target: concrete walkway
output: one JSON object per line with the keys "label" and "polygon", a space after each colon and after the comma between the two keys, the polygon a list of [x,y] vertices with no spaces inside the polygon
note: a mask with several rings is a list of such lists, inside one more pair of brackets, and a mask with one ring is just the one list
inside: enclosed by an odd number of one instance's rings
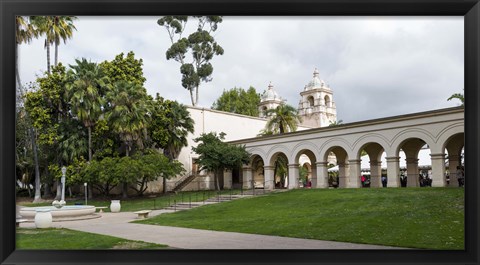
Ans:
{"label": "concrete walkway", "polygon": [[[184,228],[128,223],[137,219],[137,215],[131,212],[122,212],[118,213],[101,213],[101,218],[75,221],[53,222],[53,227],[66,228],[81,231],[113,236],[128,239],[168,245],[173,248],[192,249],[398,249],[393,247],[327,241],[270,236],[229,232],[224,232]],[[150,213],[150,216],[154,216],[168,212],[173,212],[170,210],[155,210]],[[30,222],[19,225],[22,227],[35,227],[34,223]]]}

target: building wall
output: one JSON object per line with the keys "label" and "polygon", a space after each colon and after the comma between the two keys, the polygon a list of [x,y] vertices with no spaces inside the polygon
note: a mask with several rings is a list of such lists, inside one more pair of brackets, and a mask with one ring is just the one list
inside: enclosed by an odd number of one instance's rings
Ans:
{"label": "building wall", "polygon": [[[192,160],[199,156],[191,150],[197,144],[192,140],[198,137],[203,133],[215,132],[219,133],[222,132],[226,133],[225,137],[225,141],[234,141],[249,138],[256,137],[265,127],[267,119],[254,117],[226,112],[197,107],[187,106],[187,108],[191,116],[195,123],[194,128],[194,133],[189,135],[187,140],[188,146],[183,148],[179,155],[178,159],[183,165],[186,170],[186,174],[191,174],[192,170]],[[157,181],[149,183],[147,192],[160,192],[163,188],[162,181],[161,179]],[[183,176],[179,176],[175,179],[169,180],[167,184],[167,191],[173,188],[176,181]],[[299,130],[312,129],[303,126],[296,129]],[[195,189],[194,185],[190,187],[186,187],[186,189]]]}

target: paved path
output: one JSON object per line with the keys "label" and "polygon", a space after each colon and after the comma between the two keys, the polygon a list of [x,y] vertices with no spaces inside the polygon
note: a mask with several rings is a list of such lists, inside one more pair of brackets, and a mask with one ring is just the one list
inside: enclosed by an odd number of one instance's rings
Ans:
{"label": "paved path", "polygon": [[[100,218],[85,220],[75,221],[53,222],[53,226],[94,233],[113,236],[128,239],[168,245],[173,248],[194,249],[394,249],[394,247],[336,242],[328,241],[269,236],[229,232],[224,232],[184,228],[128,223],[137,219],[137,215],[130,212],[121,212],[119,213],[102,213]],[[152,216],[173,211],[168,210],[156,210],[149,213]],[[20,224],[21,227],[35,227],[34,223],[29,222]]]}

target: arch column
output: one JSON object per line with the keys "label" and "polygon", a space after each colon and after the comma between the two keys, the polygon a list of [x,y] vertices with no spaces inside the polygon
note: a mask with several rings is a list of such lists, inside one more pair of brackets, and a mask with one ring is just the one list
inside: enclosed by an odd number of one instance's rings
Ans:
{"label": "arch column", "polygon": [[232,187],[232,170],[225,169],[224,172],[223,176],[224,180],[223,185],[224,189],[231,189]]}
{"label": "arch column", "polygon": [[299,170],[299,164],[288,164],[288,189],[293,189],[298,188]]}
{"label": "arch column", "polygon": [[445,162],[444,164],[445,159],[445,155],[444,153],[441,153],[437,154],[431,154],[432,172],[432,187],[444,187],[446,183],[445,176],[444,178],[445,168]]}
{"label": "arch column", "polygon": [[450,182],[449,186],[454,187],[458,187],[458,179],[456,174],[457,168],[460,164],[460,156],[458,155],[453,155],[449,153],[449,174]]}
{"label": "arch column", "polygon": [[347,186],[349,188],[360,188],[360,184],[361,166],[361,160],[357,159],[353,159],[355,160],[348,160],[349,164],[349,182]]}
{"label": "arch column", "polygon": [[252,187],[253,174],[253,170],[252,168],[248,166],[243,166],[245,167],[242,167],[243,180],[242,187],[243,185],[243,189],[251,189]]}
{"label": "arch column", "polygon": [[337,164],[339,167],[339,175],[338,179],[339,183],[339,188],[346,188],[348,185],[348,178],[347,173],[348,165],[347,165],[343,162],[338,162]]}
{"label": "arch column", "polygon": [[407,187],[418,187],[419,185],[418,176],[419,178],[418,163],[419,159],[411,157],[407,157],[406,159],[407,173]]}
{"label": "arch column", "polygon": [[399,173],[400,175],[399,161],[400,157],[396,156],[394,157],[386,157],[387,165],[387,187],[399,187]]}
{"label": "arch column", "polygon": [[317,176],[316,179],[316,185],[313,187],[320,188],[328,188],[328,162],[317,162],[316,165]]}
{"label": "arch column", "polygon": [[383,186],[381,184],[381,161],[370,161],[370,174],[371,172],[370,179],[371,187],[379,187]]}
{"label": "arch column", "polygon": [[265,181],[264,185],[264,189],[267,190],[273,190],[274,188],[274,167],[272,166],[264,166],[264,181]]}

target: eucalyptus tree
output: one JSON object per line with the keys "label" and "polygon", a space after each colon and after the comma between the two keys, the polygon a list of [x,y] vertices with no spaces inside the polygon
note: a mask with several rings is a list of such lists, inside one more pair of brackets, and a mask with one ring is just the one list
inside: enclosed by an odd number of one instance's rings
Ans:
{"label": "eucalyptus tree", "polygon": [[[213,67],[210,62],[213,57],[219,55],[223,55],[224,51],[222,47],[217,43],[212,35],[218,28],[218,24],[222,22],[222,16],[195,16],[198,20],[196,30],[187,37],[182,37],[188,21],[192,17],[184,16],[166,16],[161,18],[157,21],[158,25],[162,26],[167,30],[171,43],[171,45],[166,52],[166,56],[167,60],[173,59],[181,64],[180,68],[180,72],[182,76],[182,86],[189,91],[193,107],[197,105],[199,97],[199,87],[201,82],[210,82],[212,79]],[[191,55],[191,60],[187,61],[187,55]]]}
{"label": "eucalyptus tree", "polygon": [[298,123],[301,122],[301,118],[298,114],[297,110],[291,106],[286,104],[281,104],[274,109],[270,109],[266,111],[266,114],[269,119],[266,125],[265,131],[270,131],[274,134],[281,134],[296,131],[298,126]]}
{"label": "eucalyptus tree", "polygon": [[[137,83],[122,81],[118,81],[113,86],[112,90],[107,94],[107,98],[109,106],[109,110],[106,114],[106,117],[110,125],[109,127],[118,135],[125,145],[126,156],[129,156],[135,143],[139,148],[143,148],[142,135],[146,134],[146,130],[149,120],[148,116],[149,112],[149,107],[147,102],[148,96],[144,87]],[[123,197],[127,197],[128,187],[128,182],[123,182]]]}
{"label": "eucalyptus tree", "polygon": [[103,112],[101,112],[106,100],[100,95],[109,89],[109,80],[103,72],[101,67],[95,63],[87,61],[84,57],[80,60],[76,59],[76,65],[70,65],[71,70],[68,71],[69,83],[67,86],[67,97],[70,101],[72,114],[82,121],[88,132],[88,160],[92,161],[92,129],[101,117]]}

